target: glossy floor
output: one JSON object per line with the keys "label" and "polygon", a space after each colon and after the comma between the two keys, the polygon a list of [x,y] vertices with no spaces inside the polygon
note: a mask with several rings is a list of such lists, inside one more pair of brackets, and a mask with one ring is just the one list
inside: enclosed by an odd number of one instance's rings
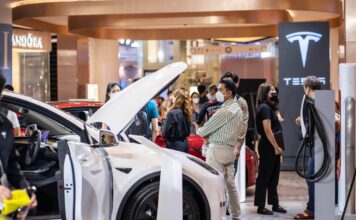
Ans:
{"label": "glossy floor", "polygon": [[[255,188],[253,187],[249,188],[247,192],[247,197],[246,202],[240,204],[242,214],[240,220],[259,220],[263,219],[266,220],[293,219],[294,215],[302,211],[306,208],[306,203],[308,199],[307,192],[307,188],[305,180],[301,179],[295,172],[281,172],[278,191],[279,193],[280,205],[289,212],[286,214],[282,214],[276,213],[272,216],[263,216],[256,213],[256,208],[253,204]],[[271,206],[266,206],[266,208],[271,209]]]}

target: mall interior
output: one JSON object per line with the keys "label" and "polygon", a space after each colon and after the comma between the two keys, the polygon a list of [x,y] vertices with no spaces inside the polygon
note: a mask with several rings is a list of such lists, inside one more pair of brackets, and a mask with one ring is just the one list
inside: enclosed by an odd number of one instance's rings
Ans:
{"label": "mall interior", "polygon": [[[37,207],[30,210],[28,203],[18,207],[5,218],[16,219],[26,206],[28,219],[122,219],[133,220],[156,219],[160,220],[277,219],[356,219],[356,191],[354,182],[356,173],[356,125],[356,0],[350,0],[113,0],[0,0],[0,70],[8,85],[12,85],[13,92],[5,91],[0,102],[0,109],[16,112],[21,132],[14,137],[14,145],[20,155],[19,163],[23,174],[30,184],[36,187]],[[199,94],[201,86],[207,90],[212,85],[220,85],[220,79],[226,71],[238,75],[237,94],[246,100],[249,117],[246,136],[235,162],[235,185],[238,190],[239,216],[233,214],[226,170],[222,173],[204,162],[203,147],[207,142],[199,134],[204,124],[188,137],[189,151],[185,158],[161,147],[166,145],[164,128],[165,114],[172,110],[161,107],[158,97],[166,104],[171,100],[170,91],[186,91],[194,113],[194,93],[207,99],[206,94]],[[273,204],[269,177],[264,195],[268,200],[265,207],[274,212],[261,214],[255,200],[267,169],[263,166],[260,152],[261,138],[258,128],[258,107],[256,103],[259,87],[263,83],[269,83],[278,90],[279,104],[274,111],[283,131],[285,149],[280,158],[278,187],[277,204]],[[140,138],[123,135],[144,107],[147,111],[149,101],[159,109],[158,137]],[[296,117],[304,115],[304,95],[318,87],[306,87],[308,76],[315,76],[321,88],[313,99],[309,112],[314,133],[304,133],[296,123]],[[107,102],[108,86],[115,81],[120,91],[118,96]],[[5,217],[6,204],[0,190],[0,210]],[[312,178],[304,172],[312,166],[317,177]],[[58,108],[71,113],[75,118],[64,113]],[[148,130],[153,131],[155,126],[150,124]],[[207,155],[213,151],[209,144]]]}

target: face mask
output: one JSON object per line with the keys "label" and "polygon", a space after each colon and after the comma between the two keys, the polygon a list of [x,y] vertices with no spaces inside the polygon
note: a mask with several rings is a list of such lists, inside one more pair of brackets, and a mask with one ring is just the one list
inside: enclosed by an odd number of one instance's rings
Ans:
{"label": "face mask", "polygon": [[272,92],[271,95],[270,99],[269,97],[270,101],[275,102],[275,103],[279,101],[277,92]]}
{"label": "face mask", "polygon": [[219,90],[216,94],[216,100],[219,102],[224,102],[224,96]]}
{"label": "face mask", "polygon": [[192,100],[194,104],[199,104],[200,99],[198,98],[193,98]]}
{"label": "face mask", "polygon": [[111,98],[114,98],[118,96],[119,94],[119,92],[116,92],[111,94]]}

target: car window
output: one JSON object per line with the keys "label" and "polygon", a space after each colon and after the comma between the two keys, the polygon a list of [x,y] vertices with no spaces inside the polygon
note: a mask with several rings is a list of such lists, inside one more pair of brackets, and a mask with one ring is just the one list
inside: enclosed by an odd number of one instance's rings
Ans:
{"label": "car window", "polygon": [[9,111],[15,112],[19,120],[21,130],[23,134],[27,127],[33,125],[37,125],[37,128],[43,131],[48,131],[48,136],[52,136],[71,135],[75,133],[71,130],[65,126],[54,120],[40,113],[17,105],[6,103],[1,103],[0,106],[1,106]]}
{"label": "car window", "polygon": [[[92,106],[87,106],[89,107],[71,108],[65,108],[61,109],[82,120],[83,121],[87,121],[89,117],[91,117],[99,108],[100,107]],[[91,125],[99,130],[102,126],[102,123],[95,123]]]}

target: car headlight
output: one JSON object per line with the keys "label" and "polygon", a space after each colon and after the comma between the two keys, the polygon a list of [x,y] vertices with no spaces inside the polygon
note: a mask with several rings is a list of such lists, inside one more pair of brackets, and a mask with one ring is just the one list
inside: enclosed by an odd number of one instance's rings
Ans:
{"label": "car headlight", "polygon": [[188,156],[187,158],[192,161],[204,168],[211,173],[217,175],[219,175],[218,171],[215,170],[215,169],[205,162],[199,159],[194,157]]}

